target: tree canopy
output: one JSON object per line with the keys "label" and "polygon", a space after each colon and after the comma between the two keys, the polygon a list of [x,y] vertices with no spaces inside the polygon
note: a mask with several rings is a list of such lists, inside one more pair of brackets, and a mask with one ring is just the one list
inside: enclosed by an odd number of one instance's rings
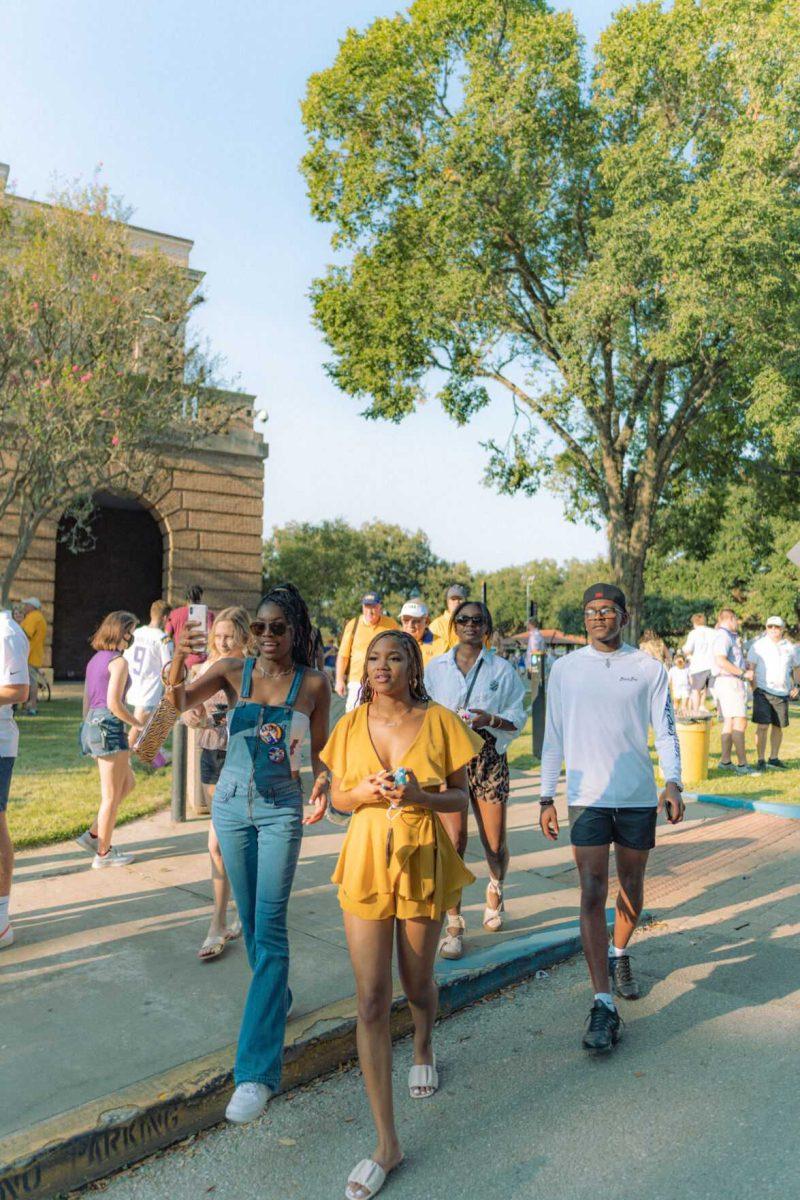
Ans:
{"label": "tree canopy", "polygon": [[488,402],[490,388],[508,393],[513,411],[509,432],[489,443],[488,477],[503,490],[551,488],[563,495],[567,517],[607,526],[612,571],[630,596],[634,637],[641,618],[647,553],[659,534],[661,513],[682,487],[718,480],[743,456],[758,456],[760,427],[779,411],[798,412],[800,320],[800,148],[800,10],[793,0],[651,0],[621,9],[600,39],[590,71],[572,14],[552,11],[542,0],[415,0],[406,12],[345,34],[333,65],[310,78],[303,111],[310,146],[303,162],[313,215],[331,225],[336,260],[312,287],[315,318],[334,354],[329,373],[342,390],[367,402],[365,416],[399,421],[433,393],[460,424]]}
{"label": "tree canopy", "polygon": [[11,584],[42,520],[67,514],[73,548],[79,548],[91,523],[92,495],[100,488],[139,494],[158,489],[166,447],[170,455],[227,424],[236,409],[230,396],[211,389],[215,364],[187,331],[187,323],[201,299],[194,278],[159,251],[133,252],[122,206],[110,198],[107,188],[95,183],[53,196],[51,205],[17,201],[7,195],[0,204],[0,446],[0,523],[13,542],[0,579],[0,603],[7,605]]}

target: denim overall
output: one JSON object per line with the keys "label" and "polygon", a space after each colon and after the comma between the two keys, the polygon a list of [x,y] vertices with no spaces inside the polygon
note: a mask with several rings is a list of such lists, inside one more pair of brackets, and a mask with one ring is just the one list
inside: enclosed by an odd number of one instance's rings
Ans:
{"label": "denim overall", "polygon": [[238,909],[252,975],[241,1024],[234,1070],[234,1083],[260,1082],[275,1090],[280,1080],[287,1009],[289,956],[286,910],[302,840],[302,793],[299,781],[292,778],[289,752],[292,712],[304,675],[303,667],[296,670],[283,705],[260,705],[250,700],[255,659],[249,658],[244,661],[240,699],[229,715],[229,739],[226,759],[213,799],[212,820]]}

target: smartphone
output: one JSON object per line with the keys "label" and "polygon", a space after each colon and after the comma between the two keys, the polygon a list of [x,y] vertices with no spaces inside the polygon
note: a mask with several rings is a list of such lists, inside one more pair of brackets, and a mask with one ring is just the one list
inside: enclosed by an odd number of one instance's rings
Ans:
{"label": "smartphone", "polygon": [[188,607],[188,622],[199,625],[201,631],[206,642],[208,633],[207,621],[208,615],[208,606],[204,604],[190,604]]}

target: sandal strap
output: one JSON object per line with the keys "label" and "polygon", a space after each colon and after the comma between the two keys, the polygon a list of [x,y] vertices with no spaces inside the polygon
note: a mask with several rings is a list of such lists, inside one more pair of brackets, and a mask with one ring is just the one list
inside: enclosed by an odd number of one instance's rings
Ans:
{"label": "sandal strap", "polygon": [[[458,936],[466,930],[466,922],[460,913],[456,915],[447,914],[445,921],[445,933],[449,936]],[[449,934],[449,930],[454,927],[458,927],[459,934]]]}
{"label": "sandal strap", "polygon": [[503,892],[503,881],[495,879],[491,874],[489,877],[489,882],[487,886],[487,890],[493,891],[498,897],[502,898]]}
{"label": "sandal strap", "polygon": [[409,1088],[438,1088],[438,1072],[435,1064],[421,1064],[412,1066],[409,1071]]}
{"label": "sandal strap", "polygon": [[369,1189],[372,1196],[385,1184],[386,1172],[378,1163],[371,1159],[362,1159],[348,1176],[348,1183],[360,1185]]}

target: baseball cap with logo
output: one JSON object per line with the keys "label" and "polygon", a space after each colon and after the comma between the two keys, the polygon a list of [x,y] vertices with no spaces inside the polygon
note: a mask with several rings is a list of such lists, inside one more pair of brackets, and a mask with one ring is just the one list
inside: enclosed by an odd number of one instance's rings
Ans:
{"label": "baseball cap with logo", "polygon": [[786,627],[783,619],[779,615],[774,615],[769,617],[766,622],[766,627],[775,626],[782,628]]}
{"label": "baseball cap with logo", "polygon": [[586,589],[583,596],[583,604],[584,608],[591,601],[600,599],[610,601],[624,611],[627,611],[625,595],[622,590],[615,585],[606,583],[597,583]]}
{"label": "baseball cap with logo", "polygon": [[380,593],[376,591],[371,591],[363,594],[361,601],[362,606],[376,606],[382,604],[382,597]]}
{"label": "baseball cap with logo", "polygon": [[422,602],[418,600],[408,600],[403,605],[400,612],[400,617],[406,617],[417,618],[426,617],[429,611],[426,605]]}

